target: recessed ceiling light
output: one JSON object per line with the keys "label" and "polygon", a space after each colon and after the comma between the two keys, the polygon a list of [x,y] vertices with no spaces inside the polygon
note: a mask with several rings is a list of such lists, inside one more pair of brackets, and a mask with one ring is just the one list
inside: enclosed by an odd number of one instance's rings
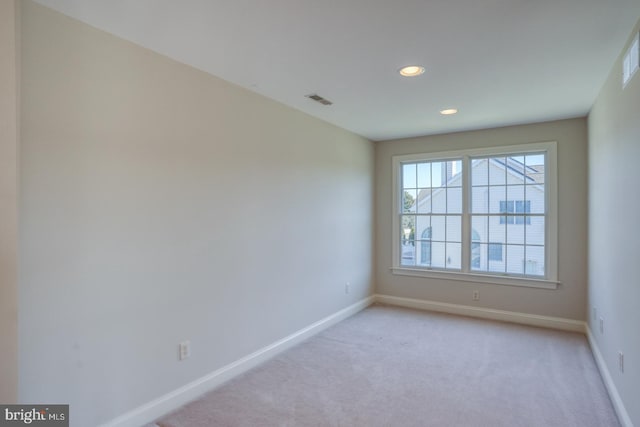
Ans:
{"label": "recessed ceiling light", "polygon": [[402,76],[408,77],[412,77],[420,75],[424,73],[425,72],[425,68],[421,66],[415,65],[410,65],[412,66],[407,66],[400,69],[399,72]]}
{"label": "recessed ceiling light", "polygon": [[457,113],[458,111],[457,109],[453,108],[451,109],[445,109],[440,111],[440,114],[445,115],[452,115]]}

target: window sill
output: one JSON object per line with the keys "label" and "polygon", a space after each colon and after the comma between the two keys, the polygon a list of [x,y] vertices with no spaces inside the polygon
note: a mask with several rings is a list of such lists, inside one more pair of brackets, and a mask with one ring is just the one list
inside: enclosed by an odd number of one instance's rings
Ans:
{"label": "window sill", "polygon": [[472,273],[467,273],[447,271],[421,269],[404,267],[392,267],[391,270],[394,275],[431,278],[436,279],[469,282],[493,284],[511,286],[529,287],[547,289],[557,289],[560,282],[552,280],[543,279],[539,279],[531,277],[519,277]]}

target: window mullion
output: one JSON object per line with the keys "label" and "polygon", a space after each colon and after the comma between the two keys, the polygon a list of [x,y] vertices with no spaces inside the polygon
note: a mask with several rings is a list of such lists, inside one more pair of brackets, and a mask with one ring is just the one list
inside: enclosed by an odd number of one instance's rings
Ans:
{"label": "window mullion", "polygon": [[462,157],[462,231],[462,239],[461,268],[463,272],[470,272],[470,258],[471,252],[470,248],[471,240],[471,221],[470,208],[471,192],[470,188],[471,182],[471,175],[470,160],[468,154]]}

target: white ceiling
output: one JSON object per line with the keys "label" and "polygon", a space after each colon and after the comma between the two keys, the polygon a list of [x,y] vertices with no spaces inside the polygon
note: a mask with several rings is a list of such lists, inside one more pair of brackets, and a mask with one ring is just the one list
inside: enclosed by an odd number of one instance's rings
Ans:
{"label": "white ceiling", "polygon": [[[381,140],[583,116],[587,114],[640,14],[640,0],[242,0],[36,0],[42,4],[101,29],[374,140]],[[396,71],[408,63],[425,65],[427,73],[415,78],[402,78]],[[315,92],[335,103],[325,107],[304,97]],[[454,107],[461,111],[456,116],[440,116],[439,110]]]}

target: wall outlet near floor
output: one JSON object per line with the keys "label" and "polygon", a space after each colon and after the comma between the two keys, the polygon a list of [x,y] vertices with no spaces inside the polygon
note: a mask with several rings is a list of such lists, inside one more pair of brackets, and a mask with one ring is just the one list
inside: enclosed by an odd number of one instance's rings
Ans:
{"label": "wall outlet near floor", "polygon": [[602,335],[604,332],[604,319],[601,317],[600,316],[599,323],[599,328]]}
{"label": "wall outlet near floor", "polygon": [[477,290],[473,291],[473,298],[472,296],[473,301],[479,301],[479,292],[480,291]]}
{"label": "wall outlet near floor", "polygon": [[179,344],[179,352],[178,356],[180,361],[184,360],[190,357],[191,356],[191,352],[190,341],[186,340],[188,341],[184,341]]}
{"label": "wall outlet near floor", "polygon": [[350,282],[346,282],[345,285],[345,294],[349,294],[350,292]]}
{"label": "wall outlet near floor", "polygon": [[621,373],[624,373],[624,354],[621,352],[618,353],[619,363],[619,369]]}

